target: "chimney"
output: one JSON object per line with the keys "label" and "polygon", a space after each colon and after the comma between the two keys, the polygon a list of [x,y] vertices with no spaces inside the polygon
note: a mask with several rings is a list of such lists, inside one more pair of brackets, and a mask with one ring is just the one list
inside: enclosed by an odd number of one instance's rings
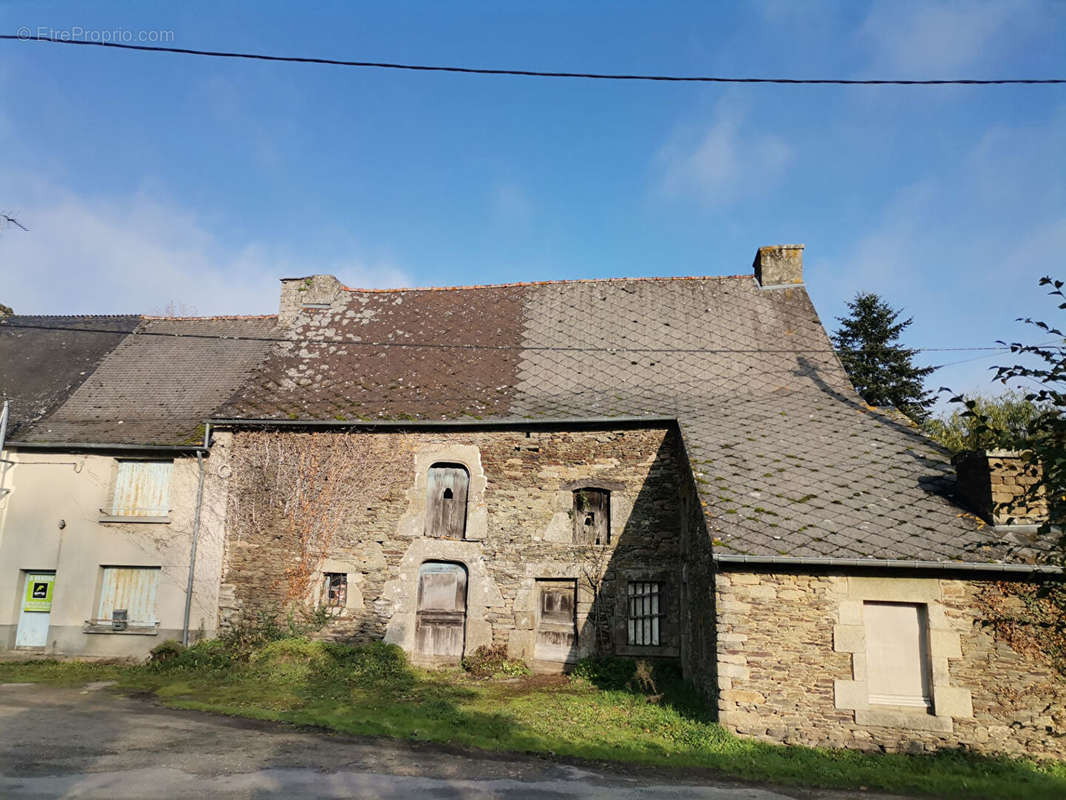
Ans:
{"label": "chimney", "polygon": [[759,247],[753,265],[755,278],[762,288],[785,287],[803,284],[803,252],[806,246],[800,243]]}
{"label": "chimney", "polygon": [[1042,495],[1027,506],[1017,502],[1042,477],[1039,464],[1029,461],[1026,452],[1006,450],[965,451],[953,457],[952,462],[956,469],[958,491],[976,513],[992,525],[1001,526],[1012,524],[1023,525],[1037,525],[1047,520],[1047,504]]}
{"label": "chimney", "polygon": [[282,278],[281,283],[281,291],[279,311],[279,324],[288,326],[293,325],[301,316],[320,310],[328,310],[342,294],[344,287],[337,278],[331,275],[320,274],[299,278]]}

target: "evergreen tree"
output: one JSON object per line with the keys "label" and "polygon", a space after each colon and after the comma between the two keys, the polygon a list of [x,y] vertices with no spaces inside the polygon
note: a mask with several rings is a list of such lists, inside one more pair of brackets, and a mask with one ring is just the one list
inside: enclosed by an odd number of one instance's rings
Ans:
{"label": "evergreen tree", "polygon": [[850,316],[837,318],[840,326],[832,337],[840,358],[857,392],[869,404],[875,406],[892,406],[917,422],[923,422],[929,415],[928,408],[935,398],[923,388],[923,379],[936,368],[915,366],[912,361],[916,351],[904,347],[898,343],[900,335],[912,322],[911,318],[899,322],[899,311],[894,310],[875,293],[859,293],[848,304]]}

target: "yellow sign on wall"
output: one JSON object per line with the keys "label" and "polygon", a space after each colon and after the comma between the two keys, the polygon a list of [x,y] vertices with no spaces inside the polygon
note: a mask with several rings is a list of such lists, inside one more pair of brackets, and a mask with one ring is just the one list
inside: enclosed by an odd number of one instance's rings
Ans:
{"label": "yellow sign on wall", "polygon": [[54,574],[29,574],[27,578],[23,610],[31,612],[50,612],[52,604],[54,578]]}

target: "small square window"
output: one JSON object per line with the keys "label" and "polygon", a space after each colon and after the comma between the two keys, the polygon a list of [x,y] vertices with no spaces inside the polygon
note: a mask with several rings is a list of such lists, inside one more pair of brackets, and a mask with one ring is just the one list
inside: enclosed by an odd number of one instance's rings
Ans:
{"label": "small square window", "polygon": [[628,582],[628,644],[632,646],[661,646],[662,594],[662,584],[658,582]]}
{"label": "small square window", "polygon": [[347,601],[347,587],[348,577],[346,573],[324,573],[324,597],[326,606],[332,608],[345,608]]}

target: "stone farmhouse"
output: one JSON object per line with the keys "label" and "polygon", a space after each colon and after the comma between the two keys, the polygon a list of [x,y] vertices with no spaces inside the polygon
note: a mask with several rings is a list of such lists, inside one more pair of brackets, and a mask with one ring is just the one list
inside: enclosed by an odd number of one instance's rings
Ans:
{"label": "stone farmhouse", "polygon": [[141,657],[165,637],[193,640],[292,604],[326,607],[330,622],[321,634],[354,642],[385,638],[426,664],[455,662],[481,645],[499,645],[542,670],[558,670],[594,653],[673,660],[714,703],[726,728],[765,739],[827,746],[919,750],[961,746],[987,751],[1066,756],[1066,685],[1050,658],[997,629],[996,614],[1061,576],[1034,536],[1039,513],[1008,525],[993,505],[1024,481],[1016,453],[975,454],[956,464],[898,414],[865,406],[850,385],[803,285],[801,244],[759,248],[752,273],[722,277],[614,279],[431,289],[358,290],[325,275],[283,280],[278,316],[229,318],[13,317],[0,323],[0,390],[12,405],[0,477],[0,649],[16,653]]}

